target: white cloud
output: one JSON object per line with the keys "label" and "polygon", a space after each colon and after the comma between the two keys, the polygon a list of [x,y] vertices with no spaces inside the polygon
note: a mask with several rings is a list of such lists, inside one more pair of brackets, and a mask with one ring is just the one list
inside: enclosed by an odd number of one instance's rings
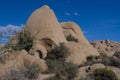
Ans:
{"label": "white cloud", "polygon": [[70,16],[71,14],[72,13],[65,12],[65,15]]}
{"label": "white cloud", "polygon": [[72,13],[66,12],[65,11],[65,15],[68,16],[79,16],[79,13],[77,12]]}
{"label": "white cloud", "polygon": [[83,31],[84,35],[85,34],[89,33],[87,31]]}
{"label": "white cloud", "polygon": [[5,33],[7,34],[5,35],[9,34],[13,34],[12,33],[20,30],[25,26],[22,24],[18,26],[9,24],[10,25],[4,26],[0,26],[0,32]]}
{"label": "white cloud", "polygon": [[74,15],[77,16],[79,15],[78,12],[75,12]]}
{"label": "white cloud", "polygon": [[18,26],[16,25],[12,25],[10,24],[5,26],[0,26],[0,33],[2,33],[2,37],[3,35],[2,40],[3,41],[5,41],[6,42],[10,36],[14,34],[14,33],[19,31],[25,26],[22,24]]}

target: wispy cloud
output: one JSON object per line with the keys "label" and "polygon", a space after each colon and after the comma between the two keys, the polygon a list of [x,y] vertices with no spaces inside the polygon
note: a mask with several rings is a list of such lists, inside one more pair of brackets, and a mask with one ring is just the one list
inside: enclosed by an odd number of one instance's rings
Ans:
{"label": "wispy cloud", "polygon": [[65,15],[68,16],[79,16],[79,13],[77,12],[72,13],[68,12],[65,12]]}
{"label": "wispy cloud", "polygon": [[20,30],[25,26],[22,24],[18,26],[16,25],[12,25],[10,24],[6,26],[0,26],[0,32],[4,34],[9,35]]}
{"label": "wispy cloud", "polygon": [[2,42],[6,42],[10,36],[14,34],[14,33],[19,31],[25,26],[22,24],[18,26],[16,25],[12,25],[10,24],[5,26],[0,26],[0,32],[2,35]]}
{"label": "wispy cloud", "polygon": [[65,15],[68,16],[73,15],[71,13],[65,12]]}
{"label": "wispy cloud", "polygon": [[89,33],[88,32],[84,30],[83,33],[85,34]]}
{"label": "wispy cloud", "polygon": [[75,12],[74,15],[77,16],[79,15],[78,12]]}

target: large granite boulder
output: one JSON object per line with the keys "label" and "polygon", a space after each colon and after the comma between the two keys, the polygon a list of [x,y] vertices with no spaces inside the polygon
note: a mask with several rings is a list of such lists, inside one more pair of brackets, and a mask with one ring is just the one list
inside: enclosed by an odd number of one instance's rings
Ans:
{"label": "large granite boulder", "polygon": [[62,29],[53,11],[47,6],[44,6],[34,11],[28,20],[25,28],[25,31],[28,31],[32,33],[32,35],[35,35],[35,40],[31,51],[29,52],[33,52],[36,53],[37,51],[41,51],[43,58],[47,57],[45,56],[49,50],[50,50],[54,47],[53,46],[57,45],[55,46],[59,46],[59,42],[60,43],[66,42],[66,40],[63,33]]}
{"label": "large granite boulder", "polygon": [[73,60],[73,62],[78,64],[79,63],[80,65],[81,62],[85,62],[87,56],[91,55],[96,56],[100,55],[99,54],[98,51],[94,48],[93,47],[88,41],[83,34],[81,29],[80,28],[76,23],[72,22],[62,22],[61,25],[62,28],[65,36],[66,38],[70,35],[71,35],[77,39],[79,41],[75,43],[67,43],[67,47],[71,47],[69,48],[71,52],[71,54],[69,58],[70,61]]}

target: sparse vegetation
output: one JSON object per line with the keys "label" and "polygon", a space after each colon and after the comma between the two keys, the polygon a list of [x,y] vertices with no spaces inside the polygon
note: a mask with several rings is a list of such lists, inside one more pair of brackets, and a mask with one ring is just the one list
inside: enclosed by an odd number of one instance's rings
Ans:
{"label": "sparse vegetation", "polygon": [[0,52],[0,62],[4,64],[5,64],[6,57],[5,54],[1,54]]}
{"label": "sparse vegetation", "polygon": [[4,76],[5,77],[2,76],[0,80],[27,80],[29,79],[25,78],[23,74],[19,71],[13,70],[9,70],[11,71]]}
{"label": "sparse vegetation", "polygon": [[2,42],[3,34],[4,33],[0,32],[0,45]]}
{"label": "sparse vegetation", "polygon": [[34,79],[38,78],[40,71],[40,69],[38,65],[36,64],[32,64],[30,67],[26,62],[25,67],[26,65],[26,70],[25,68],[22,72],[25,77],[29,79]]}
{"label": "sparse vegetation", "polygon": [[73,80],[76,76],[78,72],[78,67],[75,65],[71,63],[64,62],[60,61],[55,61],[59,63],[55,64],[57,63],[54,63],[54,67],[52,64],[53,68],[52,66],[50,70],[52,70],[50,71],[56,73],[56,75],[50,79],[48,80]]}
{"label": "sparse vegetation", "polygon": [[113,66],[118,67],[120,68],[120,52],[115,52],[115,53],[112,57],[111,59],[112,63]]}
{"label": "sparse vegetation", "polygon": [[30,80],[38,78],[40,72],[40,68],[37,66],[39,65],[33,64],[30,66],[29,64],[29,67],[27,63],[25,66],[27,67],[25,69],[21,68],[20,70],[16,71],[16,70],[12,68],[7,74],[4,75],[6,76],[0,76],[0,80]]}
{"label": "sparse vegetation", "polygon": [[53,77],[47,80],[73,80],[75,78],[78,71],[78,69],[77,65],[75,65],[71,63],[65,62],[65,59],[64,59],[68,51],[66,47],[62,45],[64,45],[65,44],[61,44],[60,47],[55,48],[53,51],[51,51],[46,59],[46,60],[49,70],[50,73],[55,73],[57,74]]}
{"label": "sparse vegetation", "polygon": [[21,31],[21,32],[17,34],[16,38],[17,42],[14,44],[9,43],[7,46],[8,47],[10,47],[14,50],[19,50],[26,49],[24,50],[29,51],[33,44],[34,36],[32,36],[30,32],[26,31]]}
{"label": "sparse vegetation", "polygon": [[111,70],[106,68],[98,68],[100,69],[95,69],[93,72],[94,76],[94,80],[118,80],[118,78],[116,74]]}
{"label": "sparse vegetation", "polygon": [[111,58],[106,55],[101,53],[100,55],[101,57],[102,63],[105,65],[111,65]]}
{"label": "sparse vegetation", "polygon": [[45,59],[63,59],[68,56],[68,48],[63,44],[65,43],[61,43],[60,46],[55,47],[52,51],[49,52],[47,58]]}
{"label": "sparse vegetation", "polygon": [[66,37],[67,41],[71,41],[78,42],[78,39],[74,37],[70,34],[71,35],[69,35]]}

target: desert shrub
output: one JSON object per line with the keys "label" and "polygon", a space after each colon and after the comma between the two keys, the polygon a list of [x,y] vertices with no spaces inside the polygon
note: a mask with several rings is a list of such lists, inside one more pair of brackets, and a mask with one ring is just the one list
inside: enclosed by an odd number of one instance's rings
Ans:
{"label": "desert shrub", "polygon": [[91,73],[90,73],[85,76],[80,76],[80,79],[78,80],[94,80],[94,75]]}
{"label": "desert shrub", "polygon": [[64,65],[64,61],[56,60],[51,59],[47,59],[46,62],[48,66],[49,70],[48,72],[53,73],[59,72],[64,66],[62,65]]}
{"label": "desert shrub", "polygon": [[59,71],[63,66],[64,64],[63,63],[65,62],[65,58],[68,53],[68,50],[64,44],[65,43],[61,43],[59,47],[55,47],[54,49],[49,52],[46,58],[46,62],[49,68],[49,72],[54,72],[55,73]]}
{"label": "desert shrub", "polygon": [[65,43],[61,43],[60,46],[55,47],[55,48],[48,53],[47,58],[48,59],[62,59],[68,56],[68,48],[63,44]]}
{"label": "desert shrub", "polygon": [[26,69],[22,70],[22,72],[26,78],[30,79],[34,79],[38,78],[40,71],[40,69],[38,65],[37,64],[33,64],[29,66],[29,65],[26,64],[25,67],[26,65]]}
{"label": "desert shrub", "polygon": [[94,76],[94,80],[118,80],[118,78],[116,74],[111,70],[106,68],[97,68],[99,69],[95,69],[93,72]]}
{"label": "desert shrub", "polygon": [[65,44],[61,44],[59,45],[61,46],[57,47],[49,53],[46,59],[46,63],[47,63],[49,69],[48,72],[51,73],[55,73],[57,74],[53,77],[47,80],[73,80],[75,78],[78,71],[78,66],[71,63],[65,62],[65,58],[68,52],[68,49],[63,45]]}
{"label": "desert shrub", "polygon": [[116,51],[118,52],[115,52],[113,56],[117,56],[115,57],[120,58],[120,51]]}
{"label": "desert shrub", "polygon": [[100,56],[90,55],[86,57],[86,59],[87,61],[83,63],[85,64],[80,64],[79,67],[91,65],[97,63],[101,63],[101,57]]}
{"label": "desert shrub", "polygon": [[102,62],[104,65],[111,65],[111,57],[108,56],[104,54],[100,54]]}
{"label": "desert shrub", "polygon": [[56,67],[56,71],[53,71],[54,72],[57,74],[53,77],[48,80],[73,80],[76,76],[78,72],[78,67],[75,65],[71,63],[63,62],[58,62],[61,64],[58,64],[62,66],[55,65],[54,67],[53,65],[53,69],[55,70]]}
{"label": "desert shrub", "polygon": [[3,32],[0,32],[0,45],[2,42],[3,36]]}
{"label": "desert shrub", "polygon": [[17,34],[17,43],[9,46],[11,47],[11,48],[15,50],[19,50],[26,49],[24,50],[29,51],[33,44],[34,36],[32,36],[30,32],[26,31],[21,31],[21,32]]}
{"label": "desert shrub", "polygon": [[76,77],[78,70],[77,66],[69,63],[67,63],[63,66],[65,67],[59,72],[57,72],[56,76],[58,80],[61,80],[63,78],[65,80],[72,80]]}
{"label": "desert shrub", "polygon": [[29,79],[25,78],[23,74],[19,71],[13,70],[9,70],[11,71],[4,76],[0,77],[0,80],[27,80]]}
{"label": "desert shrub", "polygon": [[118,67],[120,68],[120,50],[119,52],[115,52],[115,53],[112,57],[111,59],[112,63],[113,66]]}
{"label": "desert shrub", "polygon": [[5,64],[6,57],[5,54],[0,53],[0,62],[4,64]]}
{"label": "desert shrub", "polygon": [[[104,54],[101,54],[101,59],[103,64],[106,65],[111,66],[120,67],[120,61],[119,52],[118,54],[116,53],[111,57],[110,57]],[[115,57],[116,57],[116,58],[115,59]]]}
{"label": "desert shrub", "polygon": [[70,34],[71,35],[69,35],[66,37],[67,41],[71,41],[78,42],[78,39],[74,37]]}

